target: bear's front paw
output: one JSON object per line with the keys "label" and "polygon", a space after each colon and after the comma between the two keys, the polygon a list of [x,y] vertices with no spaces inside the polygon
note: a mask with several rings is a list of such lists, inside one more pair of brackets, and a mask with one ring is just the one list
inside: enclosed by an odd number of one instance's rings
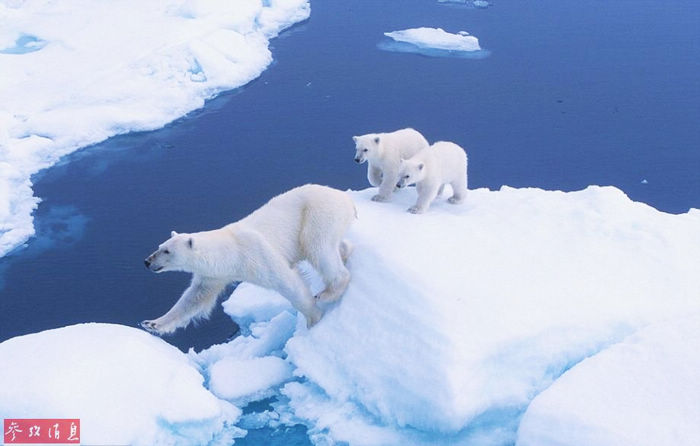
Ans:
{"label": "bear's front paw", "polygon": [[371,199],[372,201],[379,202],[387,202],[389,199],[390,198],[379,194],[375,194]]}
{"label": "bear's front paw", "polygon": [[464,201],[463,198],[460,198],[453,196],[448,199],[448,201],[449,203],[454,204],[460,204]]}
{"label": "bear's front paw", "polygon": [[140,323],[140,326],[147,331],[151,333],[156,335],[160,335],[164,333],[163,332],[157,322],[153,320],[145,320]]}
{"label": "bear's front paw", "polygon": [[407,212],[414,214],[420,214],[424,212],[424,209],[421,208],[417,206],[413,206],[409,208],[408,207]]}

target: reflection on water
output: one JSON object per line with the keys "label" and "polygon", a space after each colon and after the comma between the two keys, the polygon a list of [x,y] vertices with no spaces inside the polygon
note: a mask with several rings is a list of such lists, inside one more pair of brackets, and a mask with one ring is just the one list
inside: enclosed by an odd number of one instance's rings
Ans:
{"label": "reflection on water", "polygon": [[411,53],[429,57],[459,58],[460,59],[482,59],[487,57],[491,54],[490,51],[483,49],[476,51],[461,51],[430,48],[419,46],[411,43],[395,41],[391,39],[381,40],[377,45],[378,48],[385,51],[407,53]]}
{"label": "reflection on water", "polygon": [[43,215],[35,220],[36,235],[26,244],[19,247],[0,260],[0,291],[4,288],[6,270],[16,257],[21,256],[24,260],[34,259],[52,249],[70,249],[79,240],[83,237],[88,220],[86,216],[80,213],[74,205],[57,205],[42,210]]}

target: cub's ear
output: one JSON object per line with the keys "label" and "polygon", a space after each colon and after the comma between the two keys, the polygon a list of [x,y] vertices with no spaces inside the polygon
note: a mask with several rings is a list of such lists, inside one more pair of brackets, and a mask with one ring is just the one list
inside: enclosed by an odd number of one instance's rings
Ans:
{"label": "cub's ear", "polygon": [[171,237],[174,237],[179,234],[175,231],[171,231]]}
{"label": "cub's ear", "polygon": [[192,249],[193,247],[193,238],[191,237],[189,238],[187,243],[189,248]]}
{"label": "cub's ear", "polygon": [[423,170],[424,166],[424,163],[420,163],[418,166],[419,171],[420,170]]}
{"label": "cub's ear", "polygon": [[357,142],[359,138],[358,136],[353,136],[352,138],[355,143],[357,143]]}
{"label": "cub's ear", "polygon": [[380,141],[380,137],[378,136],[374,138],[374,141],[377,145]]}

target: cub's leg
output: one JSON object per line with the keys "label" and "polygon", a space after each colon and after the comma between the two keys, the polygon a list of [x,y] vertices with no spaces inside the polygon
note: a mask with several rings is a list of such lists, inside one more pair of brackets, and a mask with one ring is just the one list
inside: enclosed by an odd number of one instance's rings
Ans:
{"label": "cub's leg", "polygon": [[369,165],[368,168],[368,179],[371,186],[376,187],[380,185],[382,181],[382,173],[381,169],[375,166]]}
{"label": "cub's leg", "polygon": [[378,194],[372,197],[372,201],[384,202],[389,201],[391,195],[395,189],[398,177],[398,169],[390,169],[388,168],[383,171],[381,183],[379,187]]}
{"label": "cub's leg", "polygon": [[429,207],[432,202],[436,197],[439,189],[439,185],[435,184],[429,184],[419,183],[416,187],[418,195],[416,204],[408,209],[408,212],[416,214],[424,213]]}
{"label": "cub's leg", "polygon": [[466,197],[467,191],[467,181],[466,177],[461,177],[457,180],[450,183],[452,187],[454,192],[453,196],[448,199],[449,203],[456,204],[461,204]]}

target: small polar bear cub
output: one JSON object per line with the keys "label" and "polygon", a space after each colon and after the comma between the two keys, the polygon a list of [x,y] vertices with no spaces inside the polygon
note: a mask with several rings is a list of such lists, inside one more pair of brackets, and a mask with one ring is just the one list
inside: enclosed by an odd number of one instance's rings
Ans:
{"label": "small polar bear cub", "polygon": [[349,284],[350,274],[345,264],[352,250],[350,243],[341,239],[357,215],[352,199],[344,192],[320,185],[304,185],[279,195],[243,219],[218,229],[190,234],[179,234],[173,231],[170,238],[160,245],[158,249],[145,259],[145,266],[153,272],[184,271],[193,274],[191,283],[177,302],[166,314],[154,320],[142,321],[141,326],[157,335],[167,334],[187,325],[194,319],[207,318],[215,306],[218,297],[228,284],[238,281],[248,282],[276,291],[289,300],[294,307],[305,316],[309,328],[321,319],[322,313],[309,289],[295,267],[302,260],[308,260],[322,277],[327,288],[317,296],[321,301],[334,301],[340,298]]}
{"label": "small polar bear cub", "polygon": [[441,194],[445,184],[450,184],[453,190],[453,195],[448,201],[453,204],[459,204],[463,202],[467,192],[467,155],[463,148],[451,142],[440,141],[421,151],[409,159],[401,162],[401,167],[399,173],[399,179],[396,185],[399,188],[405,187],[415,184],[418,195],[417,203],[407,210],[412,213],[424,213],[436,197]]}
{"label": "small polar bear cub", "polygon": [[375,133],[352,137],[356,145],[355,161],[359,164],[368,161],[368,179],[371,185],[375,187],[379,186],[378,193],[372,197],[373,201],[385,202],[389,200],[399,178],[398,173],[401,160],[409,158],[430,145],[422,134],[411,128],[406,128],[389,133]]}

